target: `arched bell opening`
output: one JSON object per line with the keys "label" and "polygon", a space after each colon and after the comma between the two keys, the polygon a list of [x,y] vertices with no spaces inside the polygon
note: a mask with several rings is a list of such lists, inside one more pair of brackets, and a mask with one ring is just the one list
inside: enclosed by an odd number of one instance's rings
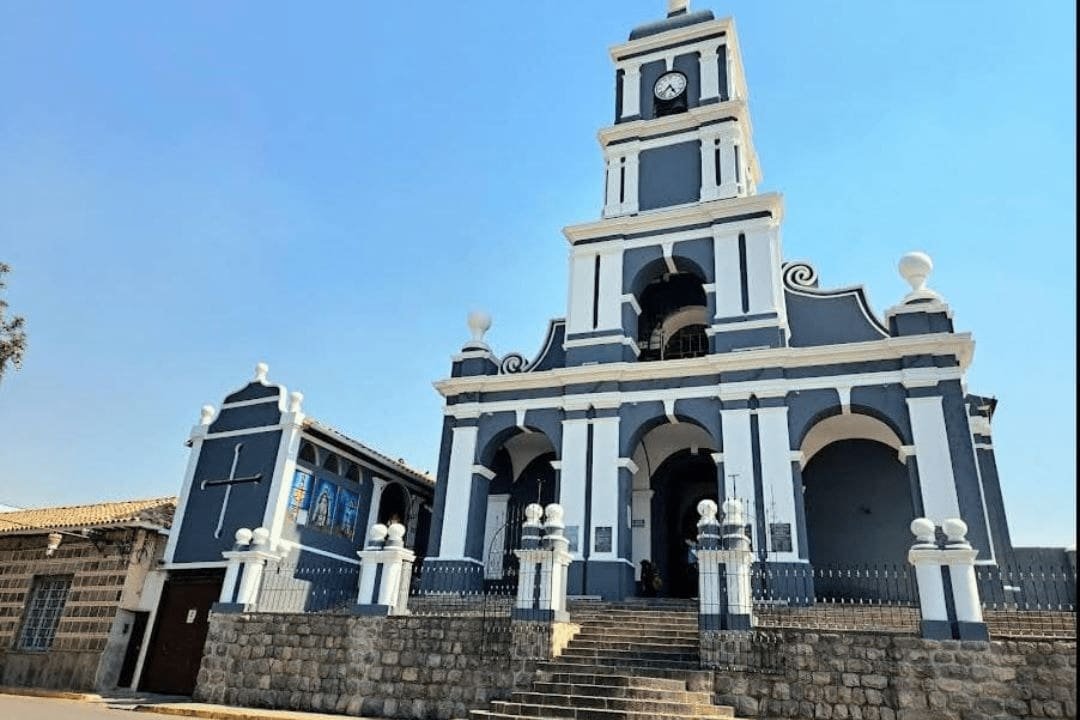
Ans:
{"label": "arched bell opening", "polygon": [[706,330],[708,323],[707,301],[701,278],[690,272],[666,273],[647,285],[641,293],[639,300],[641,311],[638,323],[638,334],[639,360],[645,361],[699,357],[709,353],[709,345]]}

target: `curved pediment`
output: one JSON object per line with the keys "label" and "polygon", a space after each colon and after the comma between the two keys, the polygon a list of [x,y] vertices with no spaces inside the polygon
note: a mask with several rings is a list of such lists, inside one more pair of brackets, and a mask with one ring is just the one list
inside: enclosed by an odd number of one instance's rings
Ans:
{"label": "curved pediment", "polygon": [[826,290],[819,289],[816,270],[807,262],[789,262],[781,266],[790,335],[790,346],[803,347],[872,341],[890,337],[890,333],[871,308],[862,285]]}
{"label": "curved pediment", "polygon": [[521,353],[512,352],[503,357],[499,363],[498,374],[512,374],[547,370],[565,365],[565,352],[563,345],[565,338],[565,319],[559,318],[550,320],[546,337],[541,350],[532,361],[527,361]]}

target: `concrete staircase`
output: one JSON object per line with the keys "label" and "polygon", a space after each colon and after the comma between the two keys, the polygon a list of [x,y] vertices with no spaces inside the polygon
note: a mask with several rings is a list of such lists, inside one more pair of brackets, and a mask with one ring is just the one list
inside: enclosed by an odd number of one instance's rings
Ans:
{"label": "concrete staircase", "polygon": [[585,720],[658,720],[662,718],[697,720],[735,717],[732,709],[711,704],[713,674],[700,669],[698,650],[697,606],[686,601],[660,600],[639,600],[616,604],[582,601],[570,604],[572,621],[581,625],[581,632],[572,640],[560,657],[540,664],[531,687],[514,691],[509,700],[492,702],[489,709],[470,713],[471,720],[514,720],[546,718]]}

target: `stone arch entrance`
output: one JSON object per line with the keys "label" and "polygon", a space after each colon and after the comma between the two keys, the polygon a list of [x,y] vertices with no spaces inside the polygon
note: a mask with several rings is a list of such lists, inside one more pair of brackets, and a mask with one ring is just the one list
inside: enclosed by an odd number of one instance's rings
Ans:
{"label": "stone arch entrance", "polygon": [[916,514],[913,490],[907,467],[899,460],[900,441],[893,430],[880,421],[867,415],[853,414],[829,417],[816,425],[807,433],[802,445],[805,461],[802,476],[805,516],[810,562],[817,568],[842,567],[895,567],[904,565],[911,540],[909,525]]}
{"label": "stone arch entrance", "polygon": [[657,594],[666,597],[692,597],[697,595],[697,577],[691,562],[687,540],[696,540],[696,505],[702,498],[717,499],[718,491],[716,465],[713,457],[715,442],[709,432],[695,422],[676,417],[680,421],[656,424],[641,436],[632,457],[636,469],[633,476],[631,525],[632,555],[639,594],[646,590],[640,585],[643,560],[652,564],[663,582]]}

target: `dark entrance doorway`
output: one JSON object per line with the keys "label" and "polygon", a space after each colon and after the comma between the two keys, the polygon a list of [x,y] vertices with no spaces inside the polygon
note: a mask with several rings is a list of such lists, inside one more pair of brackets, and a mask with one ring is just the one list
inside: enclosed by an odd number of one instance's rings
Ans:
{"label": "dark entrance doorway", "polygon": [[143,646],[143,641],[149,614],[148,612],[134,612],[129,639],[117,683],[117,687],[126,688],[131,686],[135,669],[140,651]]}
{"label": "dark entrance doorway", "polygon": [[659,596],[686,598],[696,597],[698,589],[696,566],[691,560],[690,541],[696,543],[698,514],[696,508],[702,499],[717,500],[716,464],[708,453],[694,453],[687,450],[675,454],[665,460],[653,475],[651,482],[654,493],[652,501],[652,558],[662,581]]}
{"label": "dark entrance doorway", "polygon": [[139,689],[166,694],[189,695],[193,692],[207,634],[209,608],[219,597],[224,574],[223,570],[172,572],[164,586]]}

